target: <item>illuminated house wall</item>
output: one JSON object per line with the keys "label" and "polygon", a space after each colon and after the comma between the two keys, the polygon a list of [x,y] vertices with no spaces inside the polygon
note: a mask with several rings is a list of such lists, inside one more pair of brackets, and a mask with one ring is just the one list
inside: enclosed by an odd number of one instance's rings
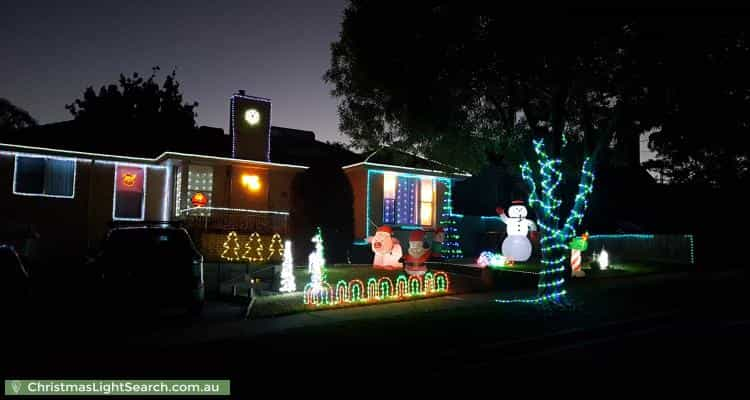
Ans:
{"label": "illuminated house wall", "polygon": [[[362,239],[373,234],[377,226],[386,224],[396,228],[398,236],[403,242],[407,241],[408,230],[421,228],[429,231],[440,225],[441,210],[447,185],[454,177],[450,177],[437,173],[428,174],[427,172],[406,168],[393,168],[387,169],[381,166],[357,165],[344,170],[352,185],[354,197],[355,225],[355,238]],[[384,223],[385,209],[391,189],[384,187],[388,179],[386,175],[393,173],[398,178],[406,178],[415,179],[415,186],[422,186],[422,180],[432,180],[432,185],[425,184],[424,188],[433,187],[434,197],[429,201],[428,197],[423,197],[418,187],[415,194],[410,194],[413,198],[415,205],[413,218],[416,223],[405,223],[403,215],[400,221],[396,215],[392,223]],[[428,222],[424,225],[420,223],[423,217],[419,211],[428,207],[432,208],[424,212],[429,212]],[[393,208],[398,213],[398,202]],[[398,182],[395,189],[398,193]],[[419,206],[415,203],[424,203]]]}
{"label": "illuminated house wall", "polygon": [[[100,157],[80,155],[57,151],[21,151],[0,146],[0,219],[5,225],[32,225],[41,237],[34,242],[35,249],[23,249],[29,251],[28,255],[35,261],[51,261],[81,260],[87,253],[89,248],[97,249],[113,218],[113,210],[116,193],[115,188],[117,165],[138,167],[145,166],[145,181],[143,203],[143,220],[160,220],[169,210],[165,202],[165,182],[167,171],[165,167],[122,158],[117,161]],[[16,156],[28,156],[75,161],[75,182],[71,197],[52,197],[14,192],[14,178],[21,179],[16,170]],[[19,184],[19,190],[24,186]]]}

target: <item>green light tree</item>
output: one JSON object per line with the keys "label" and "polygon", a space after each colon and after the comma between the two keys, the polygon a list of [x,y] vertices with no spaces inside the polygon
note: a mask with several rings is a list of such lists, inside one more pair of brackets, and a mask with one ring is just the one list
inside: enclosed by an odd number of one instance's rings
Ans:
{"label": "green light tree", "polygon": [[524,162],[521,166],[522,177],[529,187],[529,205],[534,208],[537,215],[537,223],[540,227],[542,260],[543,269],[540,273],[537,288],[537,296],[530,299],[497,300],[501,302],[552,303],[567,305],[565,282],[566,268],[569,252],[568,241],[576,236],[576,228],[581,222],[588,204],[588,199],[593,190],[594,175],[592,171],[593,163],[591,157],[586,157],[583,162],[577,194],[567,217],[563,220],[560,216],[563,202],[556,191],[563,179],[561,168],[562,161],[558,158],[551,158],[545,150],[543,139],[534,140],[534,150],[537,160],[537,168],[532,168],[530,162]]}

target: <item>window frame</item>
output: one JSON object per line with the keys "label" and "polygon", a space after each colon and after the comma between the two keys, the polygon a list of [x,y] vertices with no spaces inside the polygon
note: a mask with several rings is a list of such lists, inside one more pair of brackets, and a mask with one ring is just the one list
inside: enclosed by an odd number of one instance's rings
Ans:
{"label": "window frame", "polygon": [[[145,213],[147,197],[147,184],[148,166],[144,165],[138,164],[114,163],[113,180],[112,217],[113,221],[145,221]],[[141,213],[140,218],[118,217],[116,216],[117,204],[118,170],[119,167],[134,168],[139,168],[143,171],[142,190]]]}
{"label": "window frame", "polygon": [[[15,154],[14,161],[13,186],[12,191],[14,195],[32,197],[45,197],[52,198],[73,199],[75,198],[77,175],[77,158],[40,155],[30,154]],[[18,163],[19,157],[26,158],[32,158],[43,159],[45,162],[45,169],[47,166],[47,160],[51,159],[56,160],[72,162],[73,168],[73,175],[71,185],[72,186],[71,195],[62,195],[43,193],[35,193],[21,192],[17,190],[18,169]],[[46,186],[43,181],[42,189],[43,191]]]}
{"label": "window frame", "polygon": [[[412,228],[419,228],[434,227],[437,221],[436,208],[435,204],[437,196],[437,178],[429,176],[412,176],[395,172],[388,171],[382,173],[383,178],[382,203],[382,218],[383,224],[402,226]],[[416,181],[415,198],[409,200],[415,203],[415,223],[403,224],[397,222],[396,211],[399,204],[397,195],[399,178],[413,179]],[[432,189],[431,198],[429,202],[422,200],[422,189],[423,181],[430,181]],[[422,224],[422,207],[423,203],[428,203],[431,205],[430,218],[430,224]],[[393,205],[392,221],[386,218],[386,201],[392,201]],[[385,197],[391,192],[386,189],[386,181],[387,177],[392,177],[394,186],[392,195],[394,197]]]}

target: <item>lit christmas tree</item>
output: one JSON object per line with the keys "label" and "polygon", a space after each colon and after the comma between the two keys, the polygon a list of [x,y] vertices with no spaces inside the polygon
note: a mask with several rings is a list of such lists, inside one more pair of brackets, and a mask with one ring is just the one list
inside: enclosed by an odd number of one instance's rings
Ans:
{"label": "lit christmas tree", "polygon": [[240,246],[238,238],[236,232],[233,231],[228,234],[226,239],[223,245],[224,250],[222,252],[220,256],[222,259],[230,261],[237,261],[241,258],[239,254]]}
{"label": "lit christmas tree", "polygon": [[286,240],[284,245],[283,254],[283,259],[281,275],[281,285],[279,290],[282,292],[292,292],[296,291],[296,286],[295,279],[293,271],[293,261],[291,245],[291,241]]}
{"label": "lit christmas tree", "polygon": [[322,234],[320,229],[318,226],[317,231],[311,242],[315,243],[315,250],[309,255],[308,264],[308,269],[311,275],[310,279],[311,279],[310,283],[314,291],[320,290],[322,282],[326,281],[324,250]]}
{"label": "lit christmas tree", "polygon": [[256,231],[252,234],[251,234],[248,241],[245,245],[245,251],[242,258],[247,260],[251,262],[258,262],[264,260],[263,253],[263,247],[260,235]]}
{"label": "lit christmas tree", "polygon": [[[565,266],[569,251],[568,241],[576,235],[575,229],[581,222],[588,204],[588,200],[593,188],[594,175],[592,171],[593,163],[589,156],[584,160],[577,193],[573,206],[564,222],[560,217],[562,201],[556,191],[563,178],[560,168],[561,160],[549,157],[544,148],[543,140],[534,140],[534,148],[537,158],[537,169],[533,170],[528,162],[523,163],[521,167],[522,177],[530,188],[529,203],[536,211],[541,237],[540,243],[541,247],[543,269],[540,273],[536,297],[529,299],[497,300],[500,302],[551,303],[567,305],[565,285]],[[541,188],[537,188],[537,181],[540,181]]]}
{"label": "lit christmas tree", "polygon": [[458,217],[453,214],[452,201],[452,182],[448,181],[445,185],[446,189],[443,195],[443,199],[442,210],[440,220],[440,225],[444,228],[445,234],[445,240],[442,246],[442,253],[443,257],[448,259],[455,258],[462,258],[463,256],[459,240],[460,238],[457,222]]}
{"label": "lit christmas tree", "polygon": [[284,248],[282,248],[281,241],[281,236],[277,233],[272,236],[271,241],[269,245],[268,254],[266,260],[270,260],[273,258],[276,260],[280,259],[284,256],[285,252]]}

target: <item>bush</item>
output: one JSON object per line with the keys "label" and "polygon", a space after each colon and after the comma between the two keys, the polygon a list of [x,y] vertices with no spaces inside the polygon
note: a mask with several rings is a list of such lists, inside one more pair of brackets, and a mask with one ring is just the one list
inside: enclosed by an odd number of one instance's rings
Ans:
{"label": "bush", "polygon": [[347,262],[348,253],[353,241],[353,194],[350,182],[341,168],[334,163],[321,162],[313,165],[307,170],[296,177],[292,185],[292,207],[290,211],[290,235],[293,241],[293,253],[297,264],[305,264],[308,256],[313,248],[311,240],[315,233],[316,227],[320,227],[323,235],[327,264]]}

